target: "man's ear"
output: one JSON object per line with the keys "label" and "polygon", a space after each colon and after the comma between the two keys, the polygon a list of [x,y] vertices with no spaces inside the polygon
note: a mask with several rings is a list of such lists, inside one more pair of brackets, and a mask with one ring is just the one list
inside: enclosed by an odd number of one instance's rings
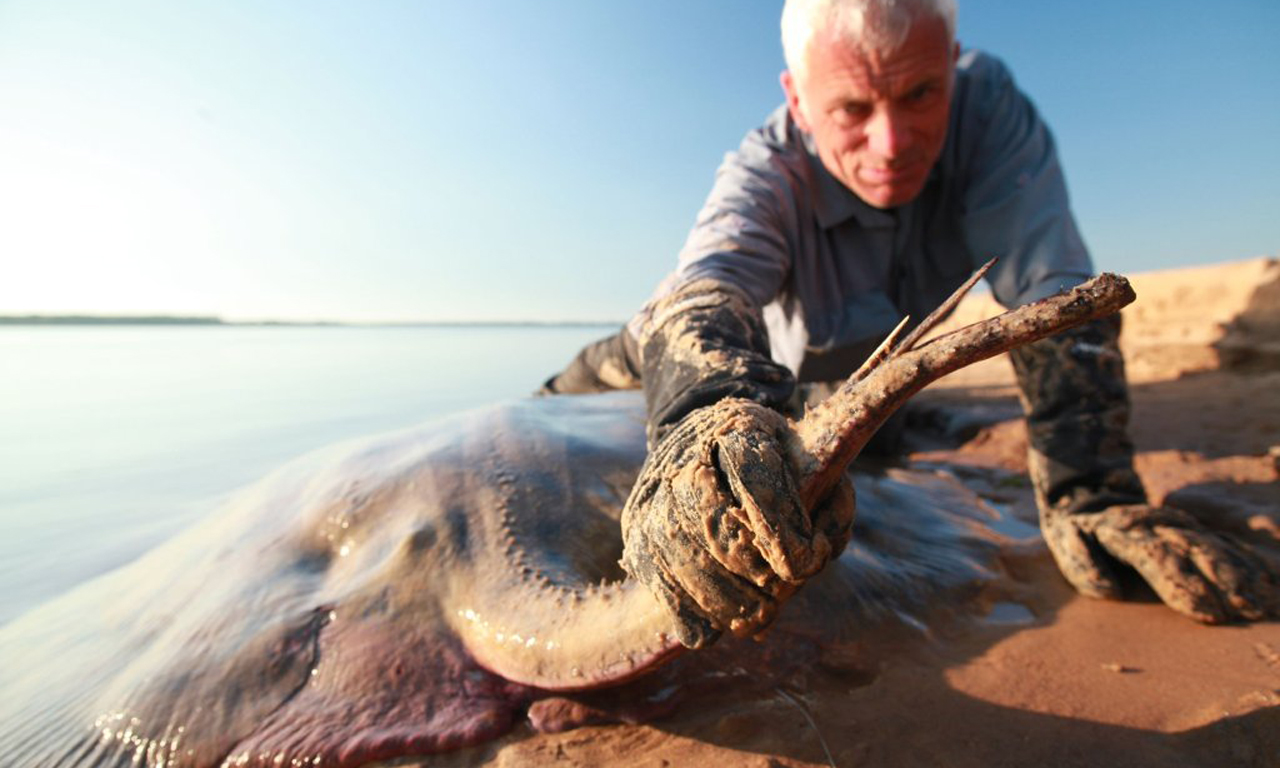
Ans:
{"label": "man's ear", "polygon": [[788,110],[794,123],[804,132],[811,133],[811,128],[804,111],[803,105],[801,104],[796,82],[794,77],[789,70],[784,70],[780,75],[780,82],[786,97]]}

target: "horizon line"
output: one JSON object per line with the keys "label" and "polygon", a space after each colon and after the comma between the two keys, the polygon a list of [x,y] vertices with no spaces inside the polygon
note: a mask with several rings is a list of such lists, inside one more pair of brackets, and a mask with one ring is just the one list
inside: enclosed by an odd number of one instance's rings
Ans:
{"label": "horizon line", "polygon": [[319,319],[297,320],[264,319],[248,320],[231,320],[215,315],[178,315],[156,314],[120,315],[104,314],[42,314],[0,315],[0,325],[167,325],[245,327],[283,326],[296,327],[538,327],[572,327],[621,326],[626,321],[569,319],[561,320],[517,319],[448,320],[331,320]]}

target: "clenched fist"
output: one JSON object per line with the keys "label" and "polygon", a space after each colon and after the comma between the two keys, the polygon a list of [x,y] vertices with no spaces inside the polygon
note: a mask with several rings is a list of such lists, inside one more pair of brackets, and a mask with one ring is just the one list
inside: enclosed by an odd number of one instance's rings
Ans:
{"label": "clenched fist", "polygon": [[676,619],[679,642],[693,649],[713,641],[726,629],[739,636],[754,635],[772,623],[782,600],[842,551],[848,540],[854,512],[853,488],[847,477],[811,514],[800,500],[795,466],[796,439],[785,417],[750,400],[730,398],[691,412],[663,437],[649,455],[622,514],[624,546],[621,566],[663,600]]}

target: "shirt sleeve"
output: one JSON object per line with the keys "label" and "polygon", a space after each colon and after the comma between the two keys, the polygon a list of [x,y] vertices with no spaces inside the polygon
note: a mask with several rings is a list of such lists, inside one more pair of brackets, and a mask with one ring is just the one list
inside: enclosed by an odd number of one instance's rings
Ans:
{"label": "shirt sleeve", "polygon": [[683,282],[709,277],[728,282],[744,290],[760,306],[773,299],[791,267],[787,232],[796,230],[795,217],[786,170],[765,139],[762,130],[748,135],[737,152],[727,154],[717,173],[714,185],[680,253],[678,272]]}
{"label": "shirt sleeve", "polygon": [[786,132],[786,118],[779,110],[765,126],[748,134],[736,152],[727,153],[717,173],[711,190],[680,253],[677,269],[660,284],[646,305],[627,326],[637,339],[651,318],[651,307],[663,297],[696,280],[711,279],[732,285],[745,293],[760,308],[775,299],[791,269],[792,238],[799,229],[794,194],[794,169],[790,168],[778,135]]}
{"label": "shirt sleeve", "polygon": [[1094,273],[1091,260],[1070,209],[1066,185],[1051,133],[1028,98],[1017,88],[1006,66],[990,55],[970,53],[959,63],[972,71],[968,108],[973,114],[960,152],[967,169],[963,200],[963,216],[966,244],[979,263],[996,255],[1000,260],[988,277],[995,298],[1007,308],[1037,300],[1084,282]]}

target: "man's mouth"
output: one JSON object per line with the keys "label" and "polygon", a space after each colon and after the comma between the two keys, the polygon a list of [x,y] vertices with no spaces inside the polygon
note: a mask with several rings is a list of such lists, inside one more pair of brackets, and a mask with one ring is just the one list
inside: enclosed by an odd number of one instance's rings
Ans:
{"label": "man's mouth", "polygon": [[868,184],[877,185],[893,184],[914,177],[917,166],[913,161],[893,166],[864,166],[859,169],[858,174],[861,180]]}

